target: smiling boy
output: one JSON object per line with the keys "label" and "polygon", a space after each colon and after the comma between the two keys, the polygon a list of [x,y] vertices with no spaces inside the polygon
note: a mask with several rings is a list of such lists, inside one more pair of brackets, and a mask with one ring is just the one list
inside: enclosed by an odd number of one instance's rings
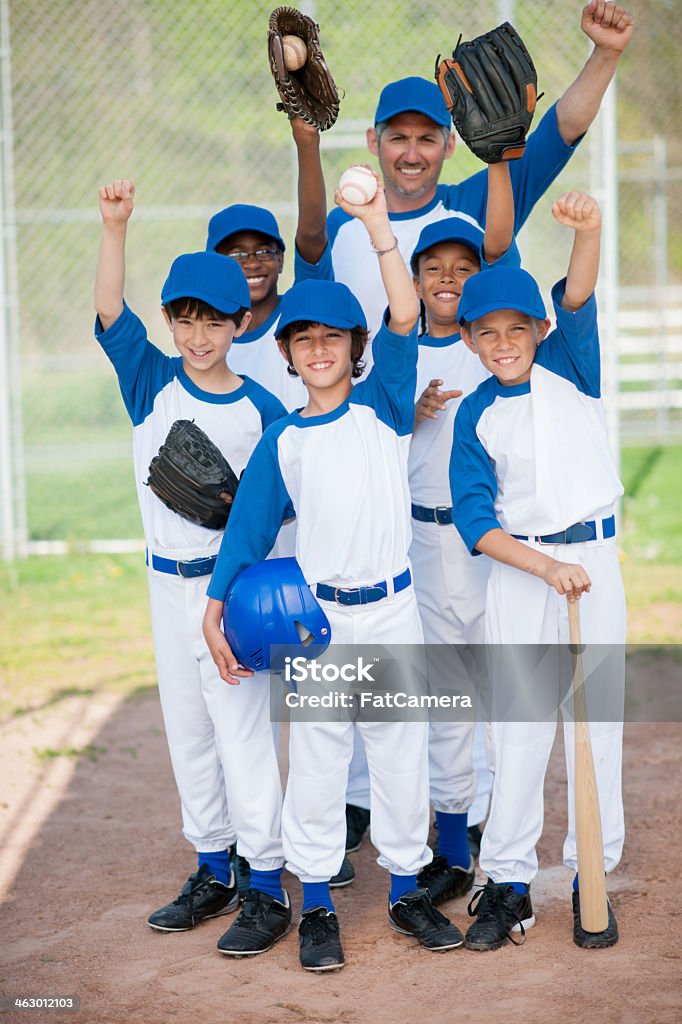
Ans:
{"label": "smiling boy", "polygon": [[[210,251],[180,255],[173,263],[162,291],[163,314],[179,356],[169,357],[152,344],[142,323],[124,301],[126,233],[136,191],[131,181],[119,179],[100,189],[101,244],[95,284],[96,337],[116,371],[124,403],[132,422],[134,471],[146,542],[153,636],[160,698],[171,760],[181,803],[184,836],[197,852],[197,866],[177,898],[149,915],[148,926],[159,932],[187,931],[207,919],[234,911],[240,903],[229,851],[236,837],[252,868],[251,884],[263,905],[284,899],[271,933],[261,938],[265,949],[290,927],[291,911],[279,884],[283,858],[280,834],[281,786],[269,719],[268,680],[260,678],[242,693],[224,685],[200,633],[207,587],[223,531],[199,525],[170,510],[146,485],[149,466],[176,419],[194,419],[224,454],[237,475],[241,473],[265,428],[286,413],[281,403],[253,380],[236,375],[225,361],[232,344],[250,325],[250,291],[239,263]],[[155,879],[157,870],[151,857],[148,870]]]}
{"label": "smiling boy", "polygon": [[[311,281],[296,285],[285,296],[276,333],[291,370],[301,376],[308,393],[307,405],[264,435],[245,472],[209,590],[203,633],[224,679],[235,682],[249,673],[239,667],[220,627],[227,590],[238,572],[268,555],[282,520],[295,511],[298,522],[296,555],[305,578],[329,618],[333,644],[368,643],[421,644],[423,637],[408,558],[410,532],[407,460],[414,415],[418,303],[388,220],[382,184],[378,178],[377,196],[365,207],[342,205],[349,214],[362,220],[379,264],[389,303],[386,321],[375,340],[375,365],[367,379],[352,387],[360,371],[367,326],[360,303],[344,284]],[[299,932],[301,965],[308,971],[329,971],[345,966],[338,924],[328,885],[343,861],[346,835],[344,808],[354,729],[352,722],[293,721],[290,734],[290,769],[283,813],[283,835],[288,867],[303,883],[303,914]],[[442,951],[461,945],[462,934],[433,907],[427,891],[417,886],[417,873],[433,856],[427,845],[429,818],[427,755],[428,724],[422,721],[360,722],[373,778],[373,841],[379,851],[379,864],[390,872],[389,923],[395,930],[415,937],[425,948]]]}
{"label": "smiling boy", "polygon": [[[494,712],[530,680],[522,652],[540,644],[553,651],[568,641],[567,601],[580,600],[586,679],[592,673],[602,693],[608,683],[621,706],[624,675],[625,601],[615,542],[615,506],[623,491],[609,445],[601,399],[600,354],[594,293],[599,265],[601,214],[593,197],[575,191],[561,196],[551,209],[556,220],[576,232],[567,275],[552,291],[557,323],[552,333],[536,281],[523,270],[504,267],[468,278],[460,298],[459,317],[463,340],[492,375],[461,403],[456,419],[451,464],[453,520],[470,552],[487,554],[493,561],[487,593],[485,629],[493,689],[492,733],[496,771],[490,813],[481,844],[480,865],[489,880],[468,908],[475,918],[464,943],[473,950],[497,949],[535,923],[529,887],[538,870],[536,845],[542,830],[544,777],[556,730],[556,714],[533,721],[510,721]],[[625,833],[621,790],[622,719],[589,722],[602,818],[605,872],[619,863]],[[573,726],[564,721],[569,811],[563,863],[577,871],[573,781]],[[604,931],[590,934],[581,927],[577,873],[572,896],[574,941],[583,948],[605,947],[617,942],[618,932],[612,908]],[[554,671],[548,681],[559,692]],[[608,659],[598,651],[609,645]]]}

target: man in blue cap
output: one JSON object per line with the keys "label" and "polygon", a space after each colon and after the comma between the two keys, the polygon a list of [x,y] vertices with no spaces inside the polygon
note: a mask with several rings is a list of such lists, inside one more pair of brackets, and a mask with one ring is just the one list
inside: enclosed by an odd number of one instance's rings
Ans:
{"label": "man in blue cap", "polygon": [[[444,163],[454,152],[455,144],[450,115],[437,84],[418,77],[410,77],[388,84],[380,95],[373,126],[367,130],[367,148],[378,159],[385,186],[390,219],[402,255],[408,264],[422,229],[430,222],[449,216],[461,216],[484,228],[487,177],[484,170],[455,185],[438,184]],[[547,113],[529,137],[524,157],[511,163],[516,218],[515,232],[523,226],[533,207],[566,164],[598,112],[603,95],[615,73],[617,63],[633,32],[632,17],[617,4],[593,0],[583,10],[581,28],[594,44],[594,50],[579,75]],[[385,306],[385,295],[358,224],[337,209],[328,216],[328,229],[335,279],[347,284],[362,303],[372,334],[378,329]]]}
{"label": "man in blue cap", "polygon": [[[454,152],[455,143],[449,111],[436,84],[416,76],[388,84],[381,93],[375,115],[375,126],[367,129],[367,149],[378,158],[384,182],[390,222],[403,257],[408,264],[424,227],[446,217],[460,217],[475,227],[484,229],[488,174],[484,170],[454,185],[438,184],[444,163]],[[633,19],[620,5],[602,0],[590,0],[582,12],[581,27],[595,47],[577,78],[549,110],[529,137],[524,157],[510,164],[515,210],[515,232],[519,231],[537,202],[564,167],[597,114],[605,92],[616,71],[618,61],[633,33]],[[362,304],[371,334],[378,329],[386,302],[382,286],[358,223],[337,208],[328,216],[328,231],[335,279],[347,284]],[[369,782],[363,750],[358,742],[350,772],[348,798],[349,853],[358,848],[369,823]],[[486,815],[480,804],[470,819],[473,826]],[[372,363],[371,337],[364,356],[368,370]]]}

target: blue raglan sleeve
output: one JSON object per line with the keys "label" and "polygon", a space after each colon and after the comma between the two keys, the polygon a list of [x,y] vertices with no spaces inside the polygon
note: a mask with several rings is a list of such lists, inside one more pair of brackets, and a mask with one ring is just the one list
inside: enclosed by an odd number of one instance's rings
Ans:
{"label": "blue raglan sleeve", "polygon": [[592,398],[601,398],[601,368],[596,299],[593,293],[580,309],[574,312],[564,309],[561,304],[565,293],[566,278],[554,285],[552,296],[556,318],[556,327],[538,347],[535,362],[540,365],[575,384],[579,391]]}
{"label": "blue raglan sleeve", "polygon": [[[519,231],[527,219],[534,206],[563,169],[575,151],[582,138],[571,146],[564,141],[559,130],[555,103],[543,117],[536,128],[528,137],[525,153],[522,158],[509,163],[515,206],[515,234]],[[483,225],[485,221],[487,198],[487,169],[473,175],[458,185],[445,186],[444,202],[447,208],[459,210],[476,218]]]}
{"label": "blue raglan sleeve", "polygon": [[95,322],[95,336],[115,369],[124,403],[134,426],[141,424],[152,410],[156,396],[175,375],[174,360],[163,353],[148,340],[146,329],[140,320],[125,303],[121,316],[105,331],[98,316]]}
{"label": "blue raglan sleeve", "polygon": [[265,388],[251,379],[252,390],[251,395],[251,400],[258,411],[260,415],[263,433],[273,423],[287,415],[287,411],[284,405],[278,398]]}
{"label": "blue raglan sleeve", "polygon": [[416,323],[409,335],[394,334],[386,325],[387,311],[382,326],[372,344],[373,366],[367,378],[353,388],[350,401],[370,406],[374,409],[378,417],[402,436],[412,433],[414,425],[414,399],[417,383],[418,339]]}
{"label": "blue raglan sleeve", "polygon": [[495,500],[497,493],[497,482],[491,461],[476,433],[476,404],[466,398],[461,404],[455,418],[449,473],[453,512],[453,522],[470,552],[475,555],[479,553],[475,550],[477,542],[491,529],[502,528],[495,515]]}
{"label": "blue raglan sleeve", "polygon": [[208,597],[223,601],[234,578],[245,568],[266,558],[272,549],[282,523],[296,514],[282,478],[278,458],[277,440],[281,431],[275,426],[268,429],[254,449],[241,480],[228,521],[208,590]]}
{"label": "blue raglan sleeve", "polygon": [[334,281],[334,275],[331,252],[331,247],[329,241],[319,261],[315,264],[308,263],[300,254],[297,248],[295,249],[294,266],[294,284],[310,279],[325,281]]}

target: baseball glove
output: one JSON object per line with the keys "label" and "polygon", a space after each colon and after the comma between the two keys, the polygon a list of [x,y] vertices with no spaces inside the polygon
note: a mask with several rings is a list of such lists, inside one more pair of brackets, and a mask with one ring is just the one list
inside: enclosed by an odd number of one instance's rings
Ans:
{"label": "baseball glove", "polygon": [[462,139],[475,155],[488,164],[520,158],[525,150],[526,138],[537,102],[537,76],[531,57],[517,32],[510,23],[506,22],[495,29],[468,42],[459,40],[451,59],[440,61],[437,57],[435,76],[458,132]]}
{"label": "baseball glove", "polygon": [[[334,80],[326,64],[320,47],[319,26],[309,17],[291,7],[279,7],[273,11],[269,19],[268,48],[271,69],[281,100],[276,109],[285,111],[292,120],[297,115],[320,130],[330,129],[336,121],[339,111],[339,97]],[[283,39],[285,35],[299,36],[307,46],[307,58],[305,63],[298,71],[288,71],[284,64]]]}
{"label": "baseball glove", "polygon": [[177,420],[172,425],[164,443],[150,464],[147,485],[170,510],[199,525],[212,529],[221,529],[225,527],[231,507],[220,494],[235,495],[239,481],[226,459],[212,441],[192,420]]}

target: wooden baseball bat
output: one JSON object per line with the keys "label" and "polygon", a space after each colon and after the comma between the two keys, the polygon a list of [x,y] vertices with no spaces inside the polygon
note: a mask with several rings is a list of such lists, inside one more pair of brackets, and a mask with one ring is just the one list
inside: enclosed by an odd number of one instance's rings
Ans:
{"label": "wooden baseball bat", "polygon": [[585,700],[579,608],[579,601],[567,602],[570,640],[573,660],[573,697],[575,740],[574,780],[575,820],[579,882],[580,915],[583,929],[588,932],[601,932],[608,927],[608,915],[600,809]]}

